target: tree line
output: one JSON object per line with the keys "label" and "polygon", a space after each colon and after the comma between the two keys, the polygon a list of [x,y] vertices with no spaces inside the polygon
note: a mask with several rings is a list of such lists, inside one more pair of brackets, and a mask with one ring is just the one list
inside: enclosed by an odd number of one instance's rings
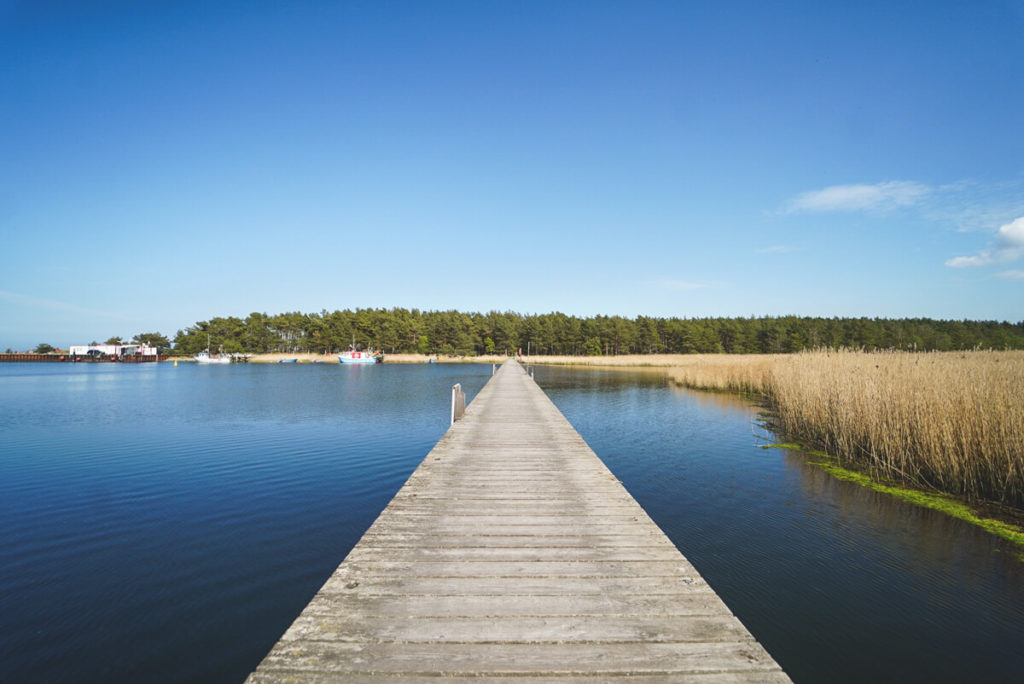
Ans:
{"label": "tree line", "polygon": [[350,348],[382,350],[386,353],[457,354],[513,354],[518,350],[537,355],[605,355],[671,353],[785,353],[825,347],[922,350],[1024,349],[1024,323],[959,320],[815,317],[677,318],[604,316],[580,317],[561,313],[533,314],[506,312],[471,313],[394,308],[323,311],[319,313],[252,313],[244,318],[229,316],[202,321],[177,332],[172,343],[159,333],[139,334],[134,339],[172,345],[174,353],[193,354],[208,348],[231,353],[305,352],[328,353]]}

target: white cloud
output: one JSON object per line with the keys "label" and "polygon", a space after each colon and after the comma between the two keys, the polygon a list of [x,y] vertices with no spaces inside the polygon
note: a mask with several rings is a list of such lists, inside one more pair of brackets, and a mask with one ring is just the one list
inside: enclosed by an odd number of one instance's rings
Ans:
{"label": "white cloud", "polygon": [[790,201],[787,208],[789,212],[808,212],[882,210],[912,205],[931,192],[930,187],[911,181],[890,181],[871,185],[860,184],[831,186],[823,189],[801,193]]}
{"label": "white cloud", "polygon": [[976,256],[968,257],[964,256],[948,259],[945,263],[946,266],[957,268],[979,266],[987,265],[993,263],[990,250],[984,250]]}
{"label": "white cloud", "polygon": [[1024,249],[1024,215],[1009,223],[1004,225],[999,229],[998,238],[1000,244],[1017,249]]}
{"label": "white cloud", "polygon": [[[1024,215],[1000,227],[997,233],[994,243],[991,247],[980,250],[975,256],[963,256],[951,258],[945,262],[946,266],[957,268],[983,266],[998,263],[1012,262],[1024,255]],[[1005,273],[1014,273],[1014,271],[1008,271]]]}
{"label": "white cloud", "polygon": [[996,275],[1001,278],[1007,279],[1024,280],[1024,270],[1017,269],[1013,269],[997,273]]}

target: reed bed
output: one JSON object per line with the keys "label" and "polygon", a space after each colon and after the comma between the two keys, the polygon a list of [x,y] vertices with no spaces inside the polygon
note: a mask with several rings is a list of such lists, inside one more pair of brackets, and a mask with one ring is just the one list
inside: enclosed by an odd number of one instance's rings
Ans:
{"label": "reed bed", "polygon": [[693,363],[668,370],[678,385],[761,393],[773,412],[773,420],[783,433],[802,443],[821,449],[841,462],[853,463],[888,481],[947,492],[974,500],[991,501],[1019,508],[1024,506],[1024,351],[987,351],[914,353],[909,352],[810,351],[793,355],[693,358]]}
{"label": "reed bed", "polygon": [[669,377],[679,385],[695,389],[723,391],[733,391],[751,394],[765,394],[773,371],[792,358],[789,354],[755,355],[734,355],[713,354],[709,355],[698,355],[676,356],[667,372]]}
{"label": "reed bed", "polygon": [[[690,365],[695,359],[702,358],[702,355],[676,354],[645,354],[641,355],[585,356],[554,355],[524,356],[521,360],[524,364],[545,365],[568,365],[602,367],[673,367],[683,365]],[[703,355],[704,358],[713,358],[715,355]]]}

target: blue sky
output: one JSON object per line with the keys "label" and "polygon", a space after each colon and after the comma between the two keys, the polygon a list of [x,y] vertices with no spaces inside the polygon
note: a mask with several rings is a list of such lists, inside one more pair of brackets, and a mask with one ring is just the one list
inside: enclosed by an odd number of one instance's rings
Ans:
{"label": "blue sky", "polygon": [[0,2],[0,347],[60,346],[153,331],[167,334],[212,316],[372,307],[673,316],[822,315],[1023,320],[1024,312],[1024,0],[944,2],[428,2]]}

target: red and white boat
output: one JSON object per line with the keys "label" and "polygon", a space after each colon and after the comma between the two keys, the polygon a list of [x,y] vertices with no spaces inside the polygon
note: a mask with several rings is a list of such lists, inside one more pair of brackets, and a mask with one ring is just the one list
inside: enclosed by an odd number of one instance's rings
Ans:
{"label": "red and white boat", "polygon": [[383,362],[384,356],[382,352],[370,350],[366,351],[357,351],[351,348],[350,350],[339,353],[338,358],[340,364],[370,364]]}

